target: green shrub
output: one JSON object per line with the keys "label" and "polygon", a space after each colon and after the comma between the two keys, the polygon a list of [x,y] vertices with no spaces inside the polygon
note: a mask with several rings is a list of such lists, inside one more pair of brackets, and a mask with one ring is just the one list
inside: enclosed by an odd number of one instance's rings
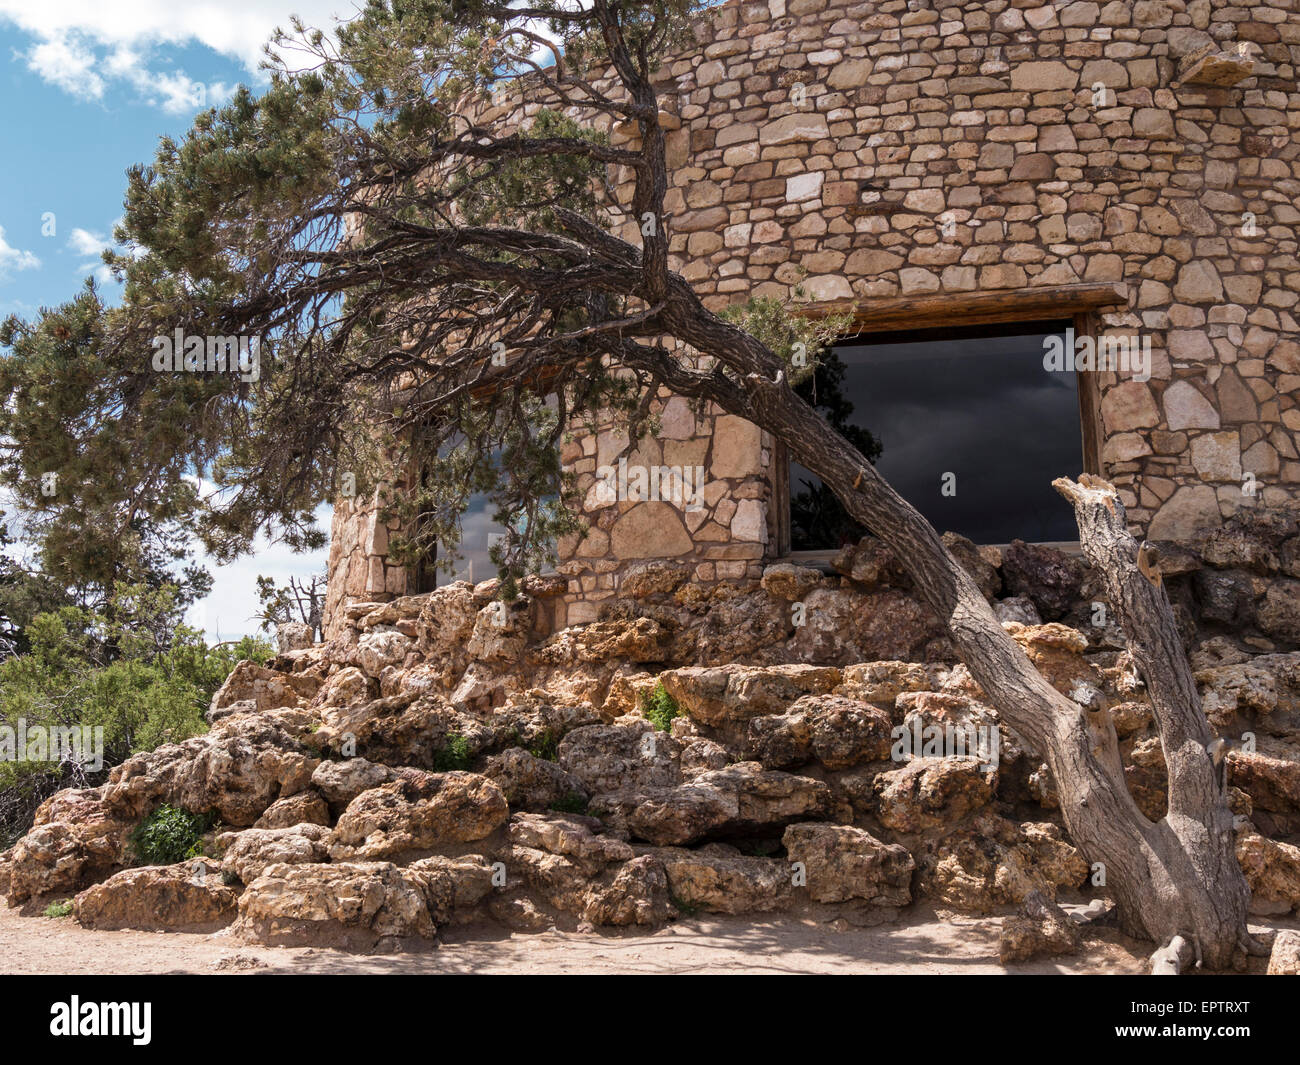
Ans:
{"label": "green shrub", "polygon": [[164,804],[151,813],[131,834],[131,843],[138,865],[170,865],[203,854],[202,836],[212,824],[210,818]]}
{"label": "green shrub", "polygon": [[659,731],[668,731],[672,722],[680,713],[679,705],[666,689],[661,680],[649,691],[642,691],[640,698],[640,707],[642,714]]}
{"label": "green shrub", "polygon": [[534,744],[529,749],[530,753],[536,758],[553,762],[558,760],[558,748],[559,740],[550,729],[543,731]]}
{"label": "green shrub", "polygon": [[53,902],[48,905],[43,912],[44,916],[50,918],[63,918],[71,915],[73,911],[73,905],[71,900],[63,900],[58,902]]}
{"label": "green shrub", "polygon": [[588,807],[588,799],[578,792],[572,792],[550,804],[549,810],[563,813],[586,814]]}
{"label": "green shrub", "polygon": [[433,768],[439,772],[470,769],[474,759],[468,740],[462,733],[449,733],[443,747],[433,755]]}

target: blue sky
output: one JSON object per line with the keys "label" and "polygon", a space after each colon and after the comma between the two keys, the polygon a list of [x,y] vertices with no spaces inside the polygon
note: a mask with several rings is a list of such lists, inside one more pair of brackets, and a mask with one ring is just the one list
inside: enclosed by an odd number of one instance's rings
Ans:
{"label": "blue sky", "polygon": [[[15,313],[25,317],[72,297],[86,275],[102,267],[98,257],[121,213],[127,166],[152,159],[160,135],[184,136],[195,113],[225,99],[239,82],[257,86],[261,48],[275,27],[297,12],[310,25],[329,28],[333,11],[346,15],[353,5],[331,0],[227,0],[221,3],[175,0],[0,0],[0,83],[3,87],[0,129],[5,161],[0,164],[0,318]],[[254,580],[261,573],[278,581],[321,570],[325,554],[295,555],[280,546],[262,543],[253,555],[221,568],[208,564],[216,582],[213,593],[191,613],[191,620],[214,638],[227,639],[256,630]],[[110,281],[103,291],[111,302],[118,290]],[[328,510],[320,512],[328,528]]]}

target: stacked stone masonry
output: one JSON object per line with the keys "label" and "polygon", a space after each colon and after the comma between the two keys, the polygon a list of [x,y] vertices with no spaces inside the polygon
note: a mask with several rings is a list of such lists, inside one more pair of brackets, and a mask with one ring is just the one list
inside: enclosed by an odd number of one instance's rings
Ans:
{"label": "stacked stone masonry", "polygon": [[[1094,281],[1119,285],[1128,303],[1092,313],[1097,334],[1149,337],[1154,351],[1149,382],[1109,371],[1097,373],[1099,471],[1118,486],[1133,523],[1151,539],[1190,540],[1245,506],[1272,506],[1300,496],[1300,257],[1300,90],[1300,1],[1211,4],[1208,0],[1093,3],[771,0],[721,5],[708,13],[689,52],[664,63],[660,88],[670,167],[667,209],[673,264],[716,309],[755,295],[790,298],[799,284],[810,304],[1022,291]],[[734,418],[662,396],[663,432],[638,444],[644,464],[704,465],[703,508],[597,499],[591,491],[598,467],[617,451],[612,435],[578,436],[564,454],[582,482],[591,534],[561,547],[570,622],[594,619],[631,560],[659,557],[690,563],[698,580],[753,580],[778,553],[779,453],[765,435]],[[330,624],[346,600],[390,597],[406,591],[403,572],[387,564],[370,509],[348,505],[335,514]]]}

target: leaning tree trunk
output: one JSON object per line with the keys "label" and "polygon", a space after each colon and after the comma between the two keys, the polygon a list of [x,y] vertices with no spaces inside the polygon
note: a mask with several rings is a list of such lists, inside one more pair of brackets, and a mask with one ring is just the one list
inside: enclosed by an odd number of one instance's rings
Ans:
{"label": "leaning tree trunk", "polygon": [[1008,725],[1045,759],[1053,774],[1066,827],[1089,863],[1101,863],[1124,931],[1164,946],[1180,935],[1193,945],[1196,958],[1209,968],[1227,968],[1238,948],[1258,952],[1245,930],[1249,889],[1235,858],[1233,825],[1215,763],[1207,748],[1211,736],[1164,589],[1137,570],[1138,547],[1126,527],[1124,510],[1113,487],[1100,479],[1058,480],[1054,485],[1075,507],[1084,553],[1105,581],[1107,594],[1149,690],[1168,771],[1168,814],[1154,824],[1138,808],[1126,786],[1115,730],[1106,710],[1087,710],[1050,686],[1001,626],[972,579],[946,549],[932,526],[881,478],[871,465],[808,406],[795,398],[785,382],[751,375],[746,386],[746,415],[785,443],[797,460],[823,480],[855,519],[890,546],[928,604],[944,622],[967,667]]}

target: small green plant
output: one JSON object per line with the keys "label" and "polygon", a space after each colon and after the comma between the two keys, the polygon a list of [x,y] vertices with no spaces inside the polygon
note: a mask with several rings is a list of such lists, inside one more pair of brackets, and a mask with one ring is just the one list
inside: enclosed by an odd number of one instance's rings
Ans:
{"label": "small green plant", "polygon": [[694,916],[700,911],[698,906],[682,899],[675,895],[671,895],[670,900],[673,906],[683,915],[689,917]]}
{"label": "small green plant", "polygon": [[536,758],[549,761],[557,761],[559,740],[551,730],[547,729],[541,733],[535,742],[529,749],[530,753]]}
{"label": "small green plant", "polygon": [[679,716],[680,710],[678,703],[666,689],[660,680],[651,690],[640,692],[640,708],[643,716],[659,731],[668,731],[673,719]]}
{"label": "small green plant", "polygon": [[564,813],[583,814],[587,812],[589,802],[587,798],[578,792],[572,792],[550,804],[549,810]]}
{"label": "small green plant", "polygon": [[50,918],[63,918],[71,915],[73,911],[73,905],[71,900],[61,900],[63,901],[53,902],[48,905],[43,912],[45,917]]}
{"label": "small green plant", "polygon": [[449,733],[441,749],[434,754],[433,761],[434,769],[439,772],[459,770],[467,770],[472,766],[473,756],[468,740],[462,733]]}
{"label": "small green plant", "polygon": [[212,823],[208,816],[192,813],[184,809],[164,804],[151,813],[133,832],[130,840],[138,865],[170,865],[201,855],[203,851],[202,836]]}

